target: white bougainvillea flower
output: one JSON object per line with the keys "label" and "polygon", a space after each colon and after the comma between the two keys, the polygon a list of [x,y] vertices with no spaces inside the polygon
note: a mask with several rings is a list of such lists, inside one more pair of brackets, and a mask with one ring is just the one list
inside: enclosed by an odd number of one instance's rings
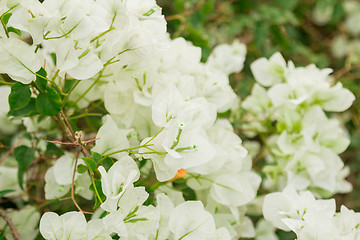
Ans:
{"label": "white bougainvillea flower", "polygon": [[[155,211],[151,210],[151,212],[147,211],[150,209],[145,210],[143,204],[149,195],[145,190],[145,187],[137,187],[129,186],[126,190],[125,188],[123,195],[118,199],[117,208],[116,210],[109,213],[104,219],[104,224],[106,231],[110,233],[115,232],[121,237],[127,239],[127,238],[131,239],[134,234],[142,232],[142,229],[134,230],[137,228],[131,223],[143,222],[144,224],[144,231],[148,234],[158,228],[157,222],[159,222],[158,215]],[[149,223],[151,225],[155,224],[157,226],[150,226],[151,231],[145,229],[149,227]]]}
{"label": "white bougainvillea flower", "polygon": [[68,212],[60,216],[53,212],[46,212],[42,217],[40,221],[40,232],[45,239],[50,240],[85,240],[87,233],[87,223],[84,214],[80,212]]}
{"label": "white bougainvillea flower", "polygon": [[204,209],[202,202],[198,201],[187,201],[177,206],[173,211],[170,217],[169,223],[169,227],[170,231],[175,235],[175,239],[192,240],[203,239],[211,239],[215,235],[216,229],[215,223],[212,215]]}
{"label": "white bougainvillea flower", "polygon": [[45,175],[45,188],[44,186],[45,194],[45,198],[48,199],[53,199],[61,197],[65,195],[70,190],[71,186],[70,184],[64,185],[58,184],[55,178],[54,171],[54,167],[52,167],[48,169]]}
{"label": "white bougainvillea flower", "polygon": [[[201,129],[192,129],[188,131],[182,131],[178,128],[174,128],[164,130],[155,138],[150,143],[155,145],[148,148],[143,148],[139,149],[139,153],[143,153],[143,157],[150,158],[153,162],[157,178],[160,181],[167,181],[174,177],[179,169],[184,169],[191,172],[198,173],[209,173],[210,169],[208,168],[202,168],[202,166],[212,160],[215,155],[215,150],[208,140],[205,132]],[[143,145],[148,142],[151,138],[145,138],[140,145]],[[160,152],[162,154],[152,154],[152,151]]]}
{"label": "white bougainvillea flower", "polygon": [[103,68],[103,64],[96,54],[89,49],[87,45],[79,46],[74,45],[79,45],[76,41],[70,38],[65,39],[59,39],[51,40],[51,44],[55,46],[56,59],[57,67],[60,71],[59,74],[63,76],[66,72],[71,76],[76,79],[82,80],[91,78],[96,74]]}
{"label": "white bougainvillea flower", "polygon": [[193,107],[189,103],[181,94],[177,89],[175,85],[169,84],[168,86],[156,95],[153,101],[152,108],[152,118],[155,124],[160,127],[167,126],[165,127],[171,126],[174,120],[178,122],[185,121],[184,117],[187,117],[186,111],[191,111]]}
{"label": "white bougainvillea flower", "polygon": [[157,206],[156,208],[160,217],[159,218],[159,226],[157,230],[156,231],[156,235],[158,240],[166,240],[168,237],[170,233],[169,224],[169,220],[172,212],[174,208],[174,205],[168,196],[167,196],[163,193],[156,195],[157,202]]}
{"label": "white bougainvillea flower", "polygon": [[132,158],[127,156],[121,158],[110,168],[108,172],[101,166],[98,169],[102,176],[101,181],[103,193],[105,194],[106,200],[100,205],[105,211],[112,212],[117,210],[119,200],[125,192],[128,187],[132,186],[133,182],[137,181],[139,179],[140,173],[138,168],[136,164]]}
{"label": "white bougainvillea flower", "polygon": [[[52,199],[64,196],[71,188],[72,181],[74,169],[75,159],[68,155],[64,155],[55,162],[54,166],[48,169],[45,175],[45,199]],[[75,179],[75,194],[79,195],[84,198],[90,200],[93,196],[93,192],[89,188],[91,182],[87,171],[81,174],[75,171],[74,181]],[[82,159],[78,159],[78,164],[85,164]]]}
{"label": "white bougainvillea flower", "polygon": [[209,57],[206,64],[211,68],[215,68],[223,72],[228,75],[232,73],[239,72],[242,70],[245,59],[246,51],[246,46],[237,40],[235,40],[231,45],[227,44],[220,44],[214,48],[212,53]]}
{"label": "white bougainvillea flower", "polygon": [[301,240],[316,239],[357,239],[360,233],[358,226],[360,223],[360,214],[341,206],[341,212],[337,213],[335,212],[336,206],[334,199],[322,200],[316,200],[313,194],[309,191],[297,193],[292,187],[286,187],[283,192],[270,193],[264,198],[263,212],[265,219],[270,222],[275,226],[286,231],[291,230],[297,234],[297,239]]}
{"label": "white bougainvillea flower", "polygon": [[263,219],[262,219],[257,223],[256,228],[256,235],[255,239],[258,240],[279,240],[278,236],[275,233],[275,228],[268,222]]}
{"label": "white bougainvillea flower", "polygon": [[244,205],[248,203],[255,198],[258,188],[261,182],[261,178],[256,174],[252,172],[242,172],[240,173],[235,173],[221,174],[215,178],[210,191],[212,198],[218,202],[228,206],[239,206]]}
{"label": "white bougainvillea flower", "polygon": [[24,42],[18,39],[14,38],[0,38],[0,73],[4,73],[9,75],[13,80],[27,84],[36,79],[35,73],[41,68],[42,62],[41,55],[35,53],[35,47],[31,46]]}
{"label": "white bougainvillea flower", "polygon": [[310,98],[309,92],[305,89],[300,87],[294,89],[291,85],[283,83],[284,84],[277,84],[271,87],[268,91],[268,96],[270,99],[273,105],[277,107],[283,105],[289,104],[298,105],[302,103]]}
{"label": "white bougainvillea flower", "polygon": [[107,231],[106,225],[105,224],[105,220],[101,219],[93,219],[95,220],[90,220],[87,224],[87,239],[85,240],[111,240],[112,238],[110,235],[111,232]]}
{"label": "white bougainvillea flower", "polygon": [[238,101],[237,97],[233,90],[229,84],[229,80],[227,75],[219,70],[213,69],[201,68],[198,73],[196,77],[197,79],[197,83],[198,95],[206,98],[206,100],[213,104],[215,104],[218,112],[224,112],[232,108],[235,108]]}
{"label": "white bougainvillea flower", "polygon": [[269,59],[263,58],[258,59],[251,64],[250,66],[252,73],[254,76],[257,82],[258,82],[262,85],[268,87],[282,82],[285,80],[286,64],[285,60],[284,59],[280,53],[276,52]]}
{"label": "white bougainvillea flower", "polygon": [[304,117],[302,121],[302,128],[301,132],[304,138],[305,142],[309,148],[318,148],[319,145],[324,146],[332,150],[336,153],[339,154],[346,150],[350,143],[350,141],[344,129],[340,127],[340,122],[336,119],[328,119],[324,113],[319,106],[314,106],[308,110]]}
{"label": "white bougainvillea flower", "polygon": [[336,214],[334,217],[334,224],[337,226],[338,234],[344,237],[344,239],[348,238],[349,239],[356,239],[356,234],[358,237],[359,231],[360,217],[360,213],[357,213],[353,211],[355,210],[350,210],[346,207],[343,204],[340,209],[340,213]]}
{"label": "white bougainvillea flower", "polygon": [[[92,152],[96,152],[104,155],[120,150],[124,149],[129,148],[129,142],[127,136],[131,130],[120,129],[113,120],[109,114],[104,117],[104,124],[100,128],[98,132],[96,137],[99,138],[96,142],[96,145],[92,148]],[[122,152],[111,155],[114,159],[119,159],[129,154],[125,152],[120,153]]]}
{"label": "white bougainvillea flower", "polygon": [[[16,227],[22,239],[34,240],[38,234],[38,230],[37,226],[40,219],[40,214],[36,208],[31,206],[25,206],[19,210],[13,210],[8,213],[8,216],[12,222]],[[4,230],[5,231],[5,235],[10,237],[10,229],[4,226],[8,225],[7,224],[1,217],[0,222],[0,228]]]}
{"label": "white bougainvillea flower", "polygon": [[339,81],[338,83],[330,88],[326,89],[327,88],[319,88],[315,94],[314,95],[314,101],[320,102],[320,104],[324,109],[326,111],[338,112],[342,112],[348,109],[352,104],[355,99],[355,98],[354,94],[347,89],[342,87],[342,85]]}

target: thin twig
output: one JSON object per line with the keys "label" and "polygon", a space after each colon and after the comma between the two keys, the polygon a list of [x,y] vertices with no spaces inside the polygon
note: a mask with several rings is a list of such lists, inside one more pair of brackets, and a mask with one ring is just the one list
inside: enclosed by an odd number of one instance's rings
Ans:
{"label": "thin twig", "polygon": [[10,219],[7,214],[5,210],[1,208],[0,209],[0,213],[2,218],[6,221],[9,226],[11,230],[12,235],[15,240],[21,240],[21,237],[16,227]]}
{"label": "thin twig", "polygon": [[10,148],[10,149],[0,160],[0,165],[12,154],[16,147],[20,144],[22,140],[20,138],[15,144],[14,146]]}
{"label": "thin twig", "polygon": [[74,190],[75,178],[76,170],[77,166],[78,158],[79,153],[77,151],[76,155],[74,167],[72,179],[71,194],[71,198],[73,201],[75,205],[78,209],[80,211],[85,214],[92,214],[91,212],[87,212],[82,210],[81,208],[77,203],[75,199]]}

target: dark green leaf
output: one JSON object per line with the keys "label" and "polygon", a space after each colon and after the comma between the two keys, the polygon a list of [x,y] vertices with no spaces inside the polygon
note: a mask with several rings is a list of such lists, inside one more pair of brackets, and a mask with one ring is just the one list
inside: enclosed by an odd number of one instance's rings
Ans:
{"label": "dark green leaf", "polygon": [[77,167],[77,172],[81,174],[86,172],[87,171],[87,167],[85,165],[81,164],[80,163]]}
{"label": "dark green leaf", "polygon": [[31,116],[37,114],[38,114],[36,104],[36,100],[35,98],[31,98],[29,102],[25,107],[15,110],[10,110],[8,114],[8,115],[16,117],[20,117]]}
{"label": "dark green leaf", "polygon": [[20,35],[22,35],[20,30],[16,28],[12,27],[7,27],[7,31],[10,32],[12,32],[16,34],[20,37],[22,36]]}
{"label": "dark green leaf", "polygon": [[47,148],[45,154],[48,156],[56,156],[60,157],[60,156],[64,155],[64,154],[63,150],[57,147],[56,144],[52,143],[47,143]]}
{"label": "dark green leaf", "polygon": [[20,187],[23,189],[23,176],[29,166],[34,159],[35,154],[35,150],[34,148],[30,148],[26,146],[23,145],[18,147],[14,150],[14,155],[19,167],[18,170],[18,178]]}
{"label": "dark green leaf", "polygon": [[45,115],[50,116],[54,116],[58,113],[60,112],[62,106],[61,99],[60,95],[52,88],[51,87],[47,87],[45,92],[40,93],[37,98],[36,101],[37,108],[39,112]]}
{"label": "dark green leaf", "polygon": [[[99,180],[94,180],[96,188],[97,191],[101,199],[101,201],[104,201],[106,197],[103,192],[102,190],[101,181]],[[99,206],[101,202],[100,201],[97,196],[96,193],[95,194],[95,200],[94,209]],[[95,192],[95,189],[94,191],[94,187],[92,183],[89,188],[90,190]]]}
{"label": "dark green leaf", "polygon": [[[42,91],[45,91],[47,86],[47,80],[45,79],[47,75],[47,73],[44,68],[40,67],[42,68],[36,73],[41,76],[42,76],[42,77],[36,76],[36,78],[35,83],[38,88]],[[42,78],[43,76],[45,78]]]}
{"label": "dark green leaf", "polygon": [[1,233],[0,234],[0,240],[6,240],[5,236],[5,232],[8,225],[6,224],[3,229]]}
{"label": "dark green leaf", "polygon": [[82,158],[92,172],[95,172],[97,168],[97,165],[95,161],[94,160],[90,158],[84,158],[86,157]]}
{"label": "dark green leaf", "polygon": [[5,25],[7,25],[7,24],[9,20],[12,15],[12,13],[10,12],[6,14],[2,17],[2,20]]}
{"label": "dark green leaf", "polygon": [[7,194],[15,191],[16,190],[8,189],[6,190],[0,191],[0,198]]}
{"label": "dark green leaf", "polygon": [[102,156],[101,154],[94,152],[93,152],[91,156],[91,160],[92,158],[96,163],[101,160]]}
{"label": "dark green leaf", "polygon": [[11,88],[11,92],[9,95],[8,100],[10,108],[11,112],[12,111],[23,108],[24,107],[28,104],[31,98],[31,94],[30,87],[19,82],[16,82]]}
{"label": "dark green leaf", "polygon": [[106,170],[107,171],[109,170],[114,163],[113,159],[109,157],[106,157],[104,161],[102,161],[101,166],[103,166]]}
{"label": "dark green leaf", "polygon": [[64,90],[63,91],[64,93],[68,93],[78,80],[66,79],[65,82]]}
{"label": "dark green leaf", "polygon": [[56,53],[50,53],[51,59],[52,59],[55,66],[56,66]]}

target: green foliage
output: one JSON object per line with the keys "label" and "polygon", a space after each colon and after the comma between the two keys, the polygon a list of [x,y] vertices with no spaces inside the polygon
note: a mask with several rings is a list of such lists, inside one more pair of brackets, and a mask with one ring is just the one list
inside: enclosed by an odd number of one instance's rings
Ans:
{"label": "green foliage", "polygon": [[53,88],[48,86],[45,92],[41,92],[38,96],[36,100],[36,105],[39,112],[45,115],[50,116],[54,116],[60,112],[62,105],[61,98],[57,91]]}
{"label": "green foliage", "polygon": [[[47,81],[46,79],[47,73],[45,69],[41,67],[41,68],[37,73],[37,74],[36,78],[35,83],[37,87],[40,91],[45,91],[47,86]],[[43,77],[40,77],[41,76]]]}
{"label": "green foliage", "polygon": [[[98,199],[97,194],[95,194],[96,198],[95,196],[95,203],[93,208],[95,208],[93,209],[97,208],[101,203],[102,200],[102,202],[105,201],[106,197],[103,192],[102,190],[101,181],[99,180],[94,180],[95,185],[96,186],[96,190],[98,193],[99,195],[101,200],[100,202],[99,197]],[[94,184],[91,184],[89,188],[90,190],[95,192],[94,185]]]}
{"label": "green foliage", "polygon": [[80,164],[77,166],[77,172],[81,174],[86,172],[87,170],[87,169],[86,165]]}
{"label": "green foliage", "polygon": [[96,163],[93,159],[89,158],[82,158],[90,170],[91,172],[95,172],[97,168],[97,164]]}
{"label": "green foliage", "polygon": [[26,146],[23,145],[16,148],[15,147],[14,154],[15,158],[18,163],[18,178],[20,187],[23,189],[23,178],[24,174],[34,159],[35,155],[35,150],[34,148],[30,148]]}
{"label": "green foliage", "polygon": [[5,195],[9,193],[13,192],[16,190],[9,189],[7,190],[0,191],[0,198],[1,198]]}
{"label": "green foliage", "polygon": [[16,82],[11,88],[11,92],[8,98],[10,109],[12,111],[20,109],[26,106],[30,101],[31,97],[31,93],[29,85],[26,85],[19,82]]}
{"label": "green foliage", "polygon": [[36,105],[36,99],[34,98],[30,98],[30,100],[27,105],[19,109],[15,110],[10,110],[8,114],[11,116],[18,117],[25,117],[33,115],[38,114],[37,108]]}

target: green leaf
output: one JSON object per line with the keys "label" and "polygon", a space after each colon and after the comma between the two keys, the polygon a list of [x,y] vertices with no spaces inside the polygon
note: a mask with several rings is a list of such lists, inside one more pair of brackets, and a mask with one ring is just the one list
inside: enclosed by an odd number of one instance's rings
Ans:
{"label": "green leaf", "polygon": [[106,170],[107,171],[109,170],[114,163],[113,159],[109,157],[106,157],[102,163],[100,165],[104,167]]}
{"label": "green leaf", "polygon": [[82,158],[92,172],[95,172],[97,168],[97,164],[96,163],[93,159],[84,157],[85,158]]}
{"label": "green leaf", "polygon": [[81,174],[86,172],[87,171],[87,167],[83,164],[79,164],[77,167],[77,172]]}
{"label": "green leaf", "polygon": [[9,116],[20,117],[30,116],[38,114],[38,113],[36,105],[36,100],[35,98],[31,98],[29,102],[25,107],[15,110],[10,110],[8,114]]}
{"label": "green leaf", "polygon": [[80,80],[67,79],[66,78],[64,87],[63,92],[65,93],[69,93],[69,92],[74,85],[75,85],[77,81],[78,81]]}
{"label": "green leaf", "polygon": [[7,27],[7,31],[10,32],[12,32],[16,34],[17,34],[20,38],[22,34],[21,35],[21,30],[18,29],[13,27]]}
{"label": "green leaf", "polygon": [[6,240],[5,236],[5,232],[8,225],[6,224],[3,229],[1,233],[0,234],[0,240]]}
{"label": "green leaf", "polygon": [[6,189],[8,190],[4,190],[0,191],[0,198],[1,198],[7,194],[16,191],[12,189]]}
{"label": "green leaf", "polygon": [[54,116],[60,112],[62,106],[61,99],[60,95],[54,89],[50,87],[46,87],[46,92],[43,92],[39,94],[36,100],[36,103],[38,111],[43,114],[49,116]]}
{"label": "green leaf", "polygon": [[2,20],[4,24],[4,25],[8,25],[7,24],[9,20],[12,15],[12,13],[10,12],[6,14],[2,17]]}
{"label": "green leaf", "polygon": [[64,155],[64,154],[63,150],[57,147],[56,144],[52,143],[48,142],[50,143],[47,143],[47,146],[45,154],[48,156],[55,156],[59,157],[63,155]]}
{"label": "green leaf", "polygon": [[11,92],[9,95],[8,100],[10,108],[11,112],[12,111],[23,108],[24,107],[28,104],[31,98],[31,94],[30,87],[27,85],[17,82],[11,88]]}
{"label": "green leaf", "polygon": [[98,153],[94,152],[93,152],[91,156],[91,160],[92,158],[96,163],[100,161],[102,157],[102,155]]}
{"label": "green leaf", "polygon": [[[102,190],[101,181],[99,180],[94,180],[96,188],[97,191],[101,199],[101,201],[103,201],[107,198],[106,197],[103,192]],[[96,195],[95,193],[95,200],[94,209],[100,205],[101,203],[97,196]],[[93,184],[91,184],[89,188],[91,191],[95,192]]]}
{"label": "green leaf", "polygon": [[36,73],[39,75],[44,77],[44,78],[37,76],[36,77],[35,83],[36,85],[39,89],[39,90],[44,91],[46,90],[47,84],[47,80],[45,79],[47,75],[47,73],[45,69],[41,67],[41,69]]}
{"label": "green leaf", "polygon": [[50,53],[51,58],[55,66],[56,66],[56,53],[52,52],[54,53]]}
{"label": "green leaf", "polygon": [[23,145],[18,147],[14,150],[14,155],[19,167],[18,170],[18,179],[20,187],[23,189],[23,176],[29,166],[34,159],[35,154],[35,150],[34,148],[30,148],[26,146]]}

